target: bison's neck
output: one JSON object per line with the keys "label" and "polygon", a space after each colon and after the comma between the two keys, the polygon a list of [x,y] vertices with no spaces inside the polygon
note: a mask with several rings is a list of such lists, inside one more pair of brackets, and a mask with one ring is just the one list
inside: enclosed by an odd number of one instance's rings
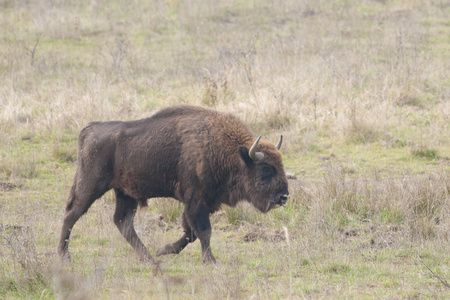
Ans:
{"label": "bison's neck", "polygon": [[240,166],[231,165],[229,169],[227,170],[226,174],[223,174],[222,180],[219,184],[218,193],[218,197],[222,203],[226,204],[232,207],[236,206],[237,203],[245,199],[245,191],[243,187],[243,183],[242,172],[239,167]]}

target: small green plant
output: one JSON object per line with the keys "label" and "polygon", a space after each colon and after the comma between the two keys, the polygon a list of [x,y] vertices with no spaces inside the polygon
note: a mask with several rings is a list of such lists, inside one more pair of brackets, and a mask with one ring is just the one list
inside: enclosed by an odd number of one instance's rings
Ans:
{"label": "small green plant", "polygon": [[0,174],[2,173],[11,178],[20,178],[31,179],[37,177],[39,173],[39,169],[37,164],[34,158],[28,158],[22,157],[24,158],[15,159],[8,161],[0,162]]}
{"label": "small green plant", "polygon": [[412,155],[415,157],[422,158],[430,160],[434,160],[439,158],[438,151],[434,149],[422,148],[415,148],[417,149],[412,149]]}
{"label": "small green plant", "polygon": [[70,147],[70,145],[61,143],[55,143],[54,147],[53,148],[53,158],[54,158],[62,162],[72,162],[76,161],[77,151],[75,147]]}
{"label": "small green plant", "polygon": [[384,208],[383,208],[379,215],[379,221],[384,222],[382,223],[402,224],[405,218],[405,217],[402,212],[398,209],[397,209],[390,207],[386,207]]}
{"label": "small green plant", "polygon": [[226,207],[224,210],[225,210],[227,218],[227,220],[229,224],[237,226],[242,224],[243,222],[247,220],[247,216],[243,210],[242,207],[230,208]]}
{"label": "small green plant", "polygon": [[330,264],[324,267],[323,268],[323,273],[342,274],[343,274],[347,273],[351,271],[351,267],[346,264],[342,263],[330,263]]}
{"label": "small green plant", "polygon": [[159,201],[158,208],[158,210],[162,216],[164,221],[168,223],[169,224],[174,224],[182,214],[183,212],[184,206],[181,202],[171,199],[163,199]]}

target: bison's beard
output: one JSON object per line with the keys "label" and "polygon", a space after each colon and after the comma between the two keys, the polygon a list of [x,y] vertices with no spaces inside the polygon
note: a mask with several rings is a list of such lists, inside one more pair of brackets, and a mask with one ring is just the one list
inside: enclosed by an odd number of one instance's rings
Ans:
{"label": "bison's beard", "polygon": [[277,208],[278,207],[282,205],[279,203],[274,199],[266,199],[262,200],[260,199],[256,199],[253,201],[248,201],[250,202],[254,205],[253,206],[263,213],[266,213],[273,209]]}
{"label": "bison's beard", "polygon": [[279,201],[277,202],[269,202],[267,206],[267,210],[264,212],[266,213],[272,209],[274,209],[279,207],[283,207],[287,206],[283,203]]}
{"label": "bison's beard", "polygon": [[266,213],[273,209],[277,208],[281,206],[285,207],[287,205],[285,205],[289,197],[289,194],[284,194],[282,195],[278,195],[272,198],[266,198],[262,201],[257,202],[257,203],[253,202],[253,205],[262,212]]}
{"label": "bison's beard", "polygon": [[266,212],[266,213],[272,209],[276,208],[280,206],[279,204],[273,202],[269,202],[268,205]]}

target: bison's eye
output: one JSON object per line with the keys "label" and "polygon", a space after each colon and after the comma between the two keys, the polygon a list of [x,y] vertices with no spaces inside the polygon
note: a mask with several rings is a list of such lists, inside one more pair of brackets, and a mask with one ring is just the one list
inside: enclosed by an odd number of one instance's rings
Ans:
{"label": "bison's eye", "polygon": [[272,178],[274,174],[274,171],[272,167],[268,166],[263,166],[261,169],[261,175],[263,180],[270,180],[271,176]]}

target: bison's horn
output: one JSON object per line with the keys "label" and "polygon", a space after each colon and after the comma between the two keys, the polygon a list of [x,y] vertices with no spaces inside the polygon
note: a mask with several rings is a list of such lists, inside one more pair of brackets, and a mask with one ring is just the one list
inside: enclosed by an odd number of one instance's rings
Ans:
{"label": "bison's horn", "polygon": [[256,152],[256,148],[261,138],[261,136],[259,136],[251,147],[249,151],[249,152],[250,159],[251,157],[253,161],[257,162],[263,159],[264,155],[262,152]]}
{"label": "bison's horn", "polygon": [[276,149],[280,150],[282,144],[283,138],[282,134],[281,136],[280,134],[280,138],[278,142],[275,147],[276,147]]}

